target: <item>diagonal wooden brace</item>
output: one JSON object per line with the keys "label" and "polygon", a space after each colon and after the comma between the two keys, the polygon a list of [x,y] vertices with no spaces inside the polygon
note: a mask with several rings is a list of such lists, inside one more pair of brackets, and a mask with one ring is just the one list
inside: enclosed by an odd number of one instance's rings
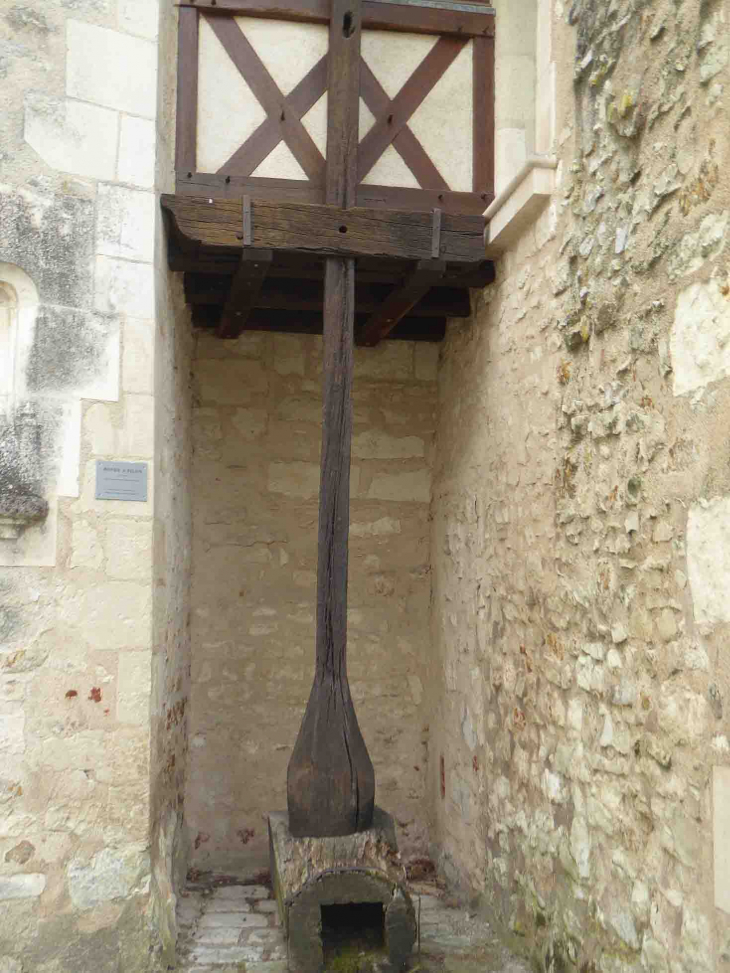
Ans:
{"label": "diagonal wooden brace", "polygon": [[376,346],[425,295],[444,275],[446,268],[445,262],[438,260],[424,260],[417,263],[414,269],[405,279],[401,286],[395,288],[377,311],[373,313],[357,334],[356,341],[357,345]]}

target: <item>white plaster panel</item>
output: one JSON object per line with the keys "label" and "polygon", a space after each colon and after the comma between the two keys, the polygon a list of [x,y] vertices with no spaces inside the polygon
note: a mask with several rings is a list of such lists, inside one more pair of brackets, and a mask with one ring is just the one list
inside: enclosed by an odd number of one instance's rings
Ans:
{"label": "white plaster panel", "polygon": [[453,191],[471,192],[472,186],[473,161],[472,154],[473,113],[472,106],[473,85],[472,66],[473,42],[469,41],[410,119],[409,127]]}
{"label": "white plaster panel", "polygon": [[714,901],[716,907],[730,914],[730,767],[715,766],[713,770],[713,841],[714,863]]}
{"label": "white plaster panel", "polygon": [[156,113],[156,74],[157,66],[156,47],[148,41],[117,31],[69,18],[67,22],[66,93],[70,96],[85,101],[153,119]]}
{"label": "white plaster panel", "polygon": [[328,102],[327,91],[322,96],[309,111],[302,117],[301,121],[310,136],[324,157],[326,157],[327,113],[327,108]]}
{"label": "white plaster panel", "polygon": [[119,154],[117,172],[118,181],[147,189],[153,188],[154,184],[156,135],[154,122],[133,116],[122,115],[120,123]]}
{"label": "white plaster panel", "polygon": [[128,189],[118,186],[100,185],[98,189],[97,202],[97,252],[104,255],[132,260],[152,262],[154,253],[155,221],[155,196],[151,193]]}
{"label": "white plaster panel", "polygon": [[137,317],[154,317],[154,272],[151,264],[118,259],[101,255],[96,258],[95,275],[95,308],[102,313],[121,313]]}
{"label": "white plaster panel", "polygon": [[693,598],[695,619],[701,625],[712,625],[730,621],[730,599],[727,594],[730,589],[730,497],[717,498],[692,506],[688,516],[687,539],[687,559],[689,579]]}
{"label": "white plaster panel", "polygon": [[306,174],[293,155],[286,143],[282,141],[276,147],[260,164],[251,174],[256,177],[265,177],[295,179],[302,180],[307,179]]}
{"label": "white plaster panel", "polygon": [[287,96],[328,51],[328,28],[323,25],[296,23],[239,16],[236,21],[283,94]]}
{"label": "white plaster panel", "polygon": [[675,396],[706,386],[711,382],[726,377],[730,372],[730,301],[721,293],[717,281],[693,283],[678,295],[671,337],[671,355],[674,381],[673,386]]}
{"label": "white plaster panel", "polygon": [[397,94],[413,72],[438,41],[438,37],[427,35],[366,30],[362,32],[361,49],[363,58],[391,99]]}
{"label": "white plaster panel", "polygon": [[230,59],[207,22],[200,18],[197,138],[197,167],[199,171],[216,172],[267,117],[264,110]]}
{"label": "white plaster panel", "polygon": [[363,180],[363,184],[405,187],[410,188],[420,188],[420,184],[394,147],[390,144]]}
{"label": "white plaster panel", "polygon": [[118,0],[118,24],[121,29],[129,33],[152,40],[157,39],[159,16],[159,9],[157,0]]}
{"label": "white plaster panel", "polygon": [[118,133],[118,112],[90,104],[33,93],[25,97],[24,139],[49,166],[59,171],[96,179],[113,179],[116,166]]}

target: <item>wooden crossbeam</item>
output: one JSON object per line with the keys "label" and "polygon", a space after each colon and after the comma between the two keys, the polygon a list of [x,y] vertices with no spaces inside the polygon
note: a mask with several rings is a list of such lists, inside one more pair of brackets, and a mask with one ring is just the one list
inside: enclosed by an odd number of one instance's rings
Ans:
{"label": "wooden crossbeam", "polygon": [[[449,187],[417,138],[405,125],[393,138],[393,146],[415,177],[421,187],[432,189],[442,189],[448,191]],[[364,60],[361,66],[361,95],[365,103],[375,118],[388,115],[390,103],[389,96]]]}
{"label": "wooden crossbeam", "polygon": [[222,45],[268,115],[280,117],[282,135],[292,153],[310,180],[316,183],[322,181],[324,170],[324,158],[295,112],[281,112],[286,103],[285,97],[254,49],[233,18],[207,17],[208,21]]}
{"label": "wooden crossbeam", "polygon": [[395,97],[377,118],[360,145],[358,155],[358,181],[362,181],[397,135],[401,131],[432,89],[468,42],[468,38],[441,37],[428,54],[413,72]]}
{"label": "wooden crossbeam", "polygon": [[400,287],[395,288],[379,309],[373,313],[356,337],[357,345],[376,346],[416,304],[420,301],[433,285],[443,277],[446,267],[444,261],[433,259],[419,262],[413,272],[408,276]]}
{"label": "wooden crossbeam", "polygon": [[249,314],[256,306],[259,294],[273,257],[272,250],[245,248],[241,255],[239,268],[234,276],[228,298],[223,309],[221,320],[216,330],[218,338],[234,339],[238,337],[245,328]]}
{"label": "wooden crossbeam", "polygon": [[218,174],[235,173],[238,177],[250,175],[268,156],[286,136],[286,125],[291,123],[292,116],[299,120],[313,107],[326,90],[327,68],[327,56],[320,59],[317,63],[282,101],[281,108],[274,116],[267,117],[249,137],[219,169]]}
{"label": "wooden crossbeam", "polygon": [[[253,246],[284,251],[300,251],[329,256],[380,256],[411,260],[431,259],[432,251],[432,213],[380,209],[345,208],[334,205],[294,203],[254,199]],[[240,200],[211,199],[204,197],[162,195],[161,204],[173,216],[178,230],[189,242],[208,246],[237,248],[241,246]],[[482,216],[457,215],[444,213],[442,217],[440,255],[443,260],[470,263],[482,259],[484,254],[483,232],[484,221]]]}
{"label": "wooden crossbeam", "polygon": [[[409,33],[450,34],[462,37],[495,36],[495,10],[484,3],[435,3],[431,0],[423,5],[384,3],[373,0],[365,0],[362,6],[364,27],[373,30],[405,31]],[[328,0],[195,0],[194,4],[184,0],[179,7],[202,10],[211,15],[239,15],[293,21],[325,24],[329,22],[330,9]]]}

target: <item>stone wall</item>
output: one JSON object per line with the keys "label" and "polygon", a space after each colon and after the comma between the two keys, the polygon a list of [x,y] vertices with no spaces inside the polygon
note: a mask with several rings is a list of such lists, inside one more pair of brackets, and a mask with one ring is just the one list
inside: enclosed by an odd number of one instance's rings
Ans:
{"label": "stone wall", "polygon": [[[0,276],[7,299],[0,343],[5,352],[0,389],[0,479],[3,505],[13,494],[37,497],[46,516],[23,524],[9,516],[3,521],[0,640],[0,968],[16,973],[65,973],[69,970],[140,973],[152,964],[157,938],[147,918],[150,900],[150,694],[153,652],[152,609],[153,535],[168,516],[163,508],[154,523],[155,474],[174,480],[154,459],[155,381],[155,173],[158,9],[155,0],[60,0],[56,2],[4,4],[0,16],[0,67],[4,104],[0,126]],[[95,499],[96,460],[149,462],[148,497],[144,503]],[[170,352],[157,370],[167,376],[168,398],[182,397],[183,383],[171,389]],[[166,582],[159,558],[154,575],[158,586]]]}
{"label": "stone wall", "polygon": [[[188,757],[188,716],[190,681],[191,466],[191,378],[192,332],[189,310],[185,307],[181,275],[168,271],[166,232],[158,210],[155,257],[156,325],[154,335],[155,391],[155,478],[153,555],[153,648],[150,709],[151,737],[150,800],[150,848],[152,871],[151,921],[161,948],[162,967],[173,964],[177,934],[176,906],[180,889],[184,887],[189,855],[188,838],[184,823],[184,799]],[[177,20],[174,9],[167,7],[160,21],[156,180],[161,192],[174,192],[174,168]]]}
{"label": "stone wall", "polygon": [[723,650],[729,627],[727,429],[730,413],[726,346],[730,316],[728,270],[728,4],[578,0],[569,4],[556,0],[551,20],[557,75],[557,189],[543,214],[498,261],[496,284],[479,297],[473,321],[450,325],[442,359],[433,495],[433,647],[427,687],[433,712],[429,768],[433,848],[448,876],[481,893],[547,970],[692,972],[720,970],[730,954],[727,853],[730,746],[726,729],[730,674]]}
{"label": "stone wall", "polygon": [[[321,399],[321,338],[245,333],[233,343],[199,334],[194,366],[193,551],[191,745],[186,811],[196,868],[249,872],[268,867],[267,813],[286,807],[286,770],[311,685],[313,673]],[[355,362],[349,609],[349,675],[359,721],[376,770],[376,800],[397,818],[402,851],[408,856],[425,848],[424,784],[428,720],[423,704],[423,669],[428,653],[430,469],[434,423],[437,346],[388,341],[375,350],[358,349]]]}

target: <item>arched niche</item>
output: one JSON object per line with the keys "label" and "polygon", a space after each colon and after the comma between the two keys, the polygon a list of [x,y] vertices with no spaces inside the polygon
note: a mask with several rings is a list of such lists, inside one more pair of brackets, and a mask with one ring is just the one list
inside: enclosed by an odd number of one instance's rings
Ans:
{"label": "arched niche", "polygon": [[6,416],[12,408],[17,390],[16,373],[19,346],[28,344],[32,339],[38,303],[38,293],[34,283],[28,274],[15,264],[0,262],[0,407]]}

